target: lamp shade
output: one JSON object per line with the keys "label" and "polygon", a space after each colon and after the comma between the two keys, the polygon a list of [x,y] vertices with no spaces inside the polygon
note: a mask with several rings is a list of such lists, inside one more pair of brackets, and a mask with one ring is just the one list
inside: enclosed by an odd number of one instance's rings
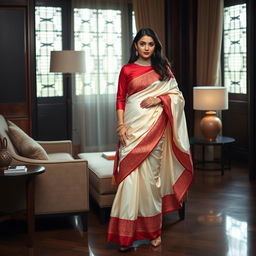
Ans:
{"label": "lamp shade", "polygon": [[50,66],[50,72],[72,73],[81,72],[85,72],[85,55],[84,51],[62,50],[64,51],[52,51],[51,53]]}
{"label": "lamp shade", "polygon": [[228,109],[228,92],[226,87],[205,86],[198,86],[193,88],[193,108],[196,110],[223,110]]}

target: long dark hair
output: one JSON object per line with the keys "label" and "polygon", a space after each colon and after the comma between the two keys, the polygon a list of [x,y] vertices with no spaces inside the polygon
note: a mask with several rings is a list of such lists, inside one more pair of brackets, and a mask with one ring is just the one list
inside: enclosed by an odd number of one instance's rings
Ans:
{"label": "long dark hair", "polygon": [[128,63],[132,63],[136,61],[137,60],[139,56],[136,55],[136,50],[135,45],[143,36],[147,36],[151,37],[154,41],[155,45],[155,49],[154,52],[151,57],[151,64],[154,70],[159,74],[160,78],[160,80],[169,80],[171,75],[168,69],[170,69],[170,65],[167,59],[162,53],[162,46],[156,34],[152,29],[148,28],[144,28],[139,30],[134,39],[131,47],[130,54],[130,58],[128,62]]}

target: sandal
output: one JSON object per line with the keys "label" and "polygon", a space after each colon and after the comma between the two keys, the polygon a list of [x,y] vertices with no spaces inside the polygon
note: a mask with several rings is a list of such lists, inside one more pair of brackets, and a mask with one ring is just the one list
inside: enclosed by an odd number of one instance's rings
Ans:
{"label": "sandal", "polygon": [[160,236],[155,239],[151,240],[151,244],[153,247],[157,247],[161,245],[161,236]]}
{"label": "sandal", "polygon": [[129,246],[120,246],[119,249],[120,252],[126,252],[130,250],[132,248]]}

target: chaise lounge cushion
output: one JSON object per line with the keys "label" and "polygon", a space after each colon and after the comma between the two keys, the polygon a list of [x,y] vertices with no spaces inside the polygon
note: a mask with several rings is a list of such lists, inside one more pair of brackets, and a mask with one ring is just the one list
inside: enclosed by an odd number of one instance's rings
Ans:
{"label": "chaise lounge cushion", "polygon": [[117,186],[112,184],[112,177],[114,161],[112,160],[108,160],[102,157],[102,152],[92,152],[88,153],[82,153],[78,154],[80,159],[84,159],[88,161],[89,171],[89,190],[91,195],[98,204],[100,208],[111,207],[114,199],[117,188]]}
{"label": "chaise lounge cushion", "polygon": [[41,145],[40,145],[16,125],[10,121],[8,121],[8,133],[11,140],[17,150],[21,156],[23,156],[29,158],[41,160],[49,160],[48,156],[46,152]]}
{"label": "chaise lounge cushion", "polygon": [[112,177],[114,162],[113,160],[108,160],[103,157],[102,156],[102,152],[91,152],[89,153],[82,153],[78,154],[78,155],[80,159],[84,159],[88,161],[89,172],[90,182],[90,186],[93,186],[96,191],[101,195],[106,194],[115,194],[117,189],[117,186],[112,184]]}

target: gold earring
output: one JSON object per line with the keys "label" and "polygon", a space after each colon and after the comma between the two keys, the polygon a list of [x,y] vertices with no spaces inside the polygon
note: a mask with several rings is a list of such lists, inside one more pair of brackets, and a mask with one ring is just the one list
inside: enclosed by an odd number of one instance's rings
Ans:
{"label": "gold earring", "polygon": [[138,56],[138,51],[136,49],[135,55]]}

